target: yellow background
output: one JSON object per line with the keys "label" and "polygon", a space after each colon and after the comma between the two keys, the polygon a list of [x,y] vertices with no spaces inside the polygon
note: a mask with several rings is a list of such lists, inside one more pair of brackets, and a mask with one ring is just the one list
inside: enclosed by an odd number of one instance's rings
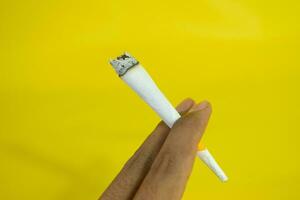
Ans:
{"label": "yellow background", "polygon": [[126,50],[140,60],[173,104],[188,96],[200,101],[206,99],[212,103],[214,111],[204,141],[230,177],[229,183],[223,184],[197,159],[183,199],[300,199],[299,121],[300,51],[300,2],[291,0],[283,1],[236,1],[232,0],[142,1],[133,0],[127,1],[36,1],[1,1],[0,8],[0,199],[61,200],[97,199],[125,162],[160,120],[116,75],[108,64],[108,58],[116,56]]}

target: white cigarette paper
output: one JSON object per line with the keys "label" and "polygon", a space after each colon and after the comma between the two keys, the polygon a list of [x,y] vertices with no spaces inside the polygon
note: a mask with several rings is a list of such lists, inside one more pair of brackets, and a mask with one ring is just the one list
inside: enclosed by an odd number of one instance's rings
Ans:
{"label": "white cigarette paper", "polygon": [[[173,126],[173,125],[181,116],[164,95],[157,86],[145,69],[141,65],[137,60],[127,53],[115,59],[110,61],[110,62],[123,81],[130,87],[151,107],[170,128]],[[197,156],[218,176],[220,180],[224,182],[228,180],[227,176],[225,174],[208,150],[209,149],[205,149],[197,152]]]}

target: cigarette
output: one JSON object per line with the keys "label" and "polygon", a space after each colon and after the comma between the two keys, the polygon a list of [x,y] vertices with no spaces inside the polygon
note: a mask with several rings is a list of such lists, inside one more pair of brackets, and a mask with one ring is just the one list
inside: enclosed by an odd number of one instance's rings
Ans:
{"label": "cigarette", "polygon": [[[132,56],[126,52],[120,56],[115,59],[110,59],[110,63],[113,67],[120,78],[142,98],[159,116],[171,129],[174,124],[181,116],[164,95],[141,64]],[[199,144],[197,155],[215,174],[222,182],[226,182],[228,179],[226,175],[209,151],[201,144]]]}

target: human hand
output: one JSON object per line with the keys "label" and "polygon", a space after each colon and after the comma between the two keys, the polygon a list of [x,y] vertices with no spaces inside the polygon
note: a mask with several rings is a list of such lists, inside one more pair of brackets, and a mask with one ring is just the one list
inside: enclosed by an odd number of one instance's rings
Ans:
{"label": "human hand", "polygon": [[178,200],[182,197],[186,184],[191,172],[196,154],[198,144],[204,132],[211,113],[211,107],[209,103],[205,101],[199,104],[190,99],[186,99],[178,105],[176,109],[182,116],[174,125],[170,130],[162,121],[158,125],[130,159],[127,162],[117,176],[101,196],[99,200],[127,200],[132,199],[137,200],[141,200],[156,199],[154,200],[167,199]]}

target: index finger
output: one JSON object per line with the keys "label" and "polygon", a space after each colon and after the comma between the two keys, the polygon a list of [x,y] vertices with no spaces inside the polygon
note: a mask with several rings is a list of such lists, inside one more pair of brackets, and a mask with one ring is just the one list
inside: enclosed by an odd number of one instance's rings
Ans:
{"label": "index finger", "polygon": [[[161,122],[159,124],[151,134],[144,142],[136,152],[127,162],[118,175],[100,197],[101,200],[108,199],[110,200],[115,199],[122,200],[128,199],[132,199],[138,189],[144,178],[147,174],[150,169],[152,164],[160,150],[168,135],[170,130],[165,123]],[[176,107],[177,111],[183,115],[187,112],[193,107],[194,103],[192,99],[188,98],[183,101]]]}

